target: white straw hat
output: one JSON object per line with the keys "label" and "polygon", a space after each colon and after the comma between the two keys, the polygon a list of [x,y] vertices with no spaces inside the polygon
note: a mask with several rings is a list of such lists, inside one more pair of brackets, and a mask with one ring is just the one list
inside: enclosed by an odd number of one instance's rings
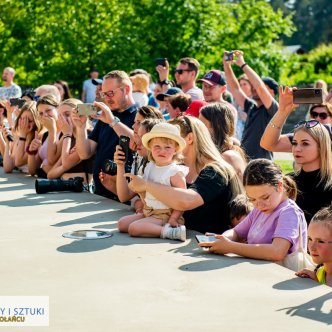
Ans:
{"label": "white straw hat", "polygon": [[149,141],[153,138],[161,137],[162,138],[168,138],[173,140],[177,142],[179,146],[178,152],[182,151],[185,148],[186,144],[185,140],[181,137],[180,132],[180,130],[178,126],[167,123],[159,123],[155,125],[154,125],[150,132],[147,133],[143,135],[142,140],[143,145],[146,149],[150,150],[148,145]]}

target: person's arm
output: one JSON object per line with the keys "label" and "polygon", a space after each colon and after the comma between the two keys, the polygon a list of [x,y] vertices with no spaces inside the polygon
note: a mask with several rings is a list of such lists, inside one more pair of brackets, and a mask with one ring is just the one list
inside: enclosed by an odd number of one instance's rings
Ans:
{"label": "person's arm", "polygon": [[218,241],[211,243],[211,246],[209,250],[213,253],[220,254],[222,255],[231,253],[250,258],[266,260],[271,261],[282,261],[287,254],[290,248],[291,244],[289,241],[282,238],[274,238],[271,244],[250,244],[235,242],[231,240],[227,237],[222,235],[217,236]]}
{"label": "person's arm", "polygon": [[[172,187],[185,189],[186,187],[186,182],[184,174],[181,172],[179,172],[170,178],[170,180]],[[173,210],[170,217],[168,221],[171,226],[174,227],[178,227],[179,225],[178,220],[182,215],[183,213],[184,212],[176,209],[173,209]]]}
{"label": "person's arm", "polygon": [[280,96],[279,97],[279,108],[277,112],[271,120],[267,126],[261,139],[260,143],[261,147],[267,150],[275,152],[292,152],[292,145],[287,135],[281,135],[282,128],[287,119],[290,114],[298,105],[293,104],[293,92],[291,88],[287,87],[286,86],[284,90],[281,86],[279,89]]}
{"label": "person's arm", "polygon": [[26,140],[29,133],[29,128],[28,119],[26,118],[21,117],[19,120],[17,134],[19,138],[16,144],[16,146],[14,154],[14,162],[16,167],[19,167],[23,165],[27,164],[28,159],[26,151],[25,152],[26,146]]}
{"label": "person's arm", "polygon": [[164,82],[169,80],[169,64],[167,60],[165,62],[165,66],[159,65],[156,67],[156,71],[158,72],[159,77],[159,81],[162,82],[162,93],[165,93],[171,86],[171,84],[164,84]]}
{"label": "person's arm", "polygon": [[71,114],[71,119],[74,124],[76,127],[76,145],[77,152],[81,160],[89,159],[89,158],[95,154],[97,148],[97,144],[95,141],[91,140],[88,138],[87,129],[87,122],[88,118],[85,116],[79,116],[76,111],[72,111]]}
{"label": "person's arm", "polygon": [[226,61],[226,53],[228,52],[225,52],[223,58],[223,63],[226,81],[230,91],[234,98],[237,104],[243,109],[244,109],[245,99],[246,101],[247,97],[241,88],[239,83],[234,73],[231,64],[232,66],[232,61]]}
{"label": "person's arm", "polygon": [[304,268],[306,269],[303,269],[295,273],[296,276],[303,278],[309,278],[313,280],[318,282],[318,279],[316,274],[315,271],[311,271],[311,270]]}
{"label": "person's arm", "polygon": [[126,202],[128,201],[136,195],[136,193],[130,190],[125,175],[124,177],[125,171],[125,163],[124,159],[125,157],[125,153],[124,153],[119,145],[118,146],[117,144],[116,149],[114,156],[114,161],[117,165],[116,185],[116,189],[117,195],[121,203],[122,202]]}
{"label": "person's arm", "polygon": [[147,181],[140,177],[126,172],[125,176],[130,177],[131,181],[129,184],[129,188],[135,192],[143,192],[147,191],[149,192],[160,201],[167,205],[171,208],[177,210],[184,211],[193,209],[198,207],[204,204],[204,200],[200,194],[194,190],[190,189],[176,188],[169,186],[149,181]]}
{"label": "person's arm", "polygon": [[40,168],[42,161],[38,154],[38,151],[42,144],[41,139],[40,141],[38,133],[39,132],[35,131],[35,137],[30,144],[29,149],[32,153],[36,153],[34,154],[28,154],[28,170],[30,175],[34,176],[37,172],[38,169]]}
{"label": "person's arm", "polygon": [[274,100],[272,96],[269,92],[264,83],[258,74],[247,64],[245,62],[242,51],[236,50],[234,53],[236,57],[236,60],[233,60],[235,64],[239,66],[247,76],[254,89],[255,89],[258,95],[266,109],[268,109],[271,107],[273,100]]}
{"label": "person's arm", "polygon": [[14,161],[14,159],[12,153],[12,144],[17,144],[16,143],[15,141],[12,143],[8,140],[8,136],[10,135],[10,131],[6,128],[3,128],[2,131],[2,136],[4,137],[5,143],[5,147],[3,155],[3,169],[5,173],[11,173],[15,166]]}

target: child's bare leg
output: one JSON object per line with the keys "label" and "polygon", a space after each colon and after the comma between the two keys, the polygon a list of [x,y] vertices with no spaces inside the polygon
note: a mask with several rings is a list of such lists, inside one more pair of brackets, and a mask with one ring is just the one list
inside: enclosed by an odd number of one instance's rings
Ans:
{"label": "child's bare leg", "polygon": [[144,218],[144,214],[142,213],[137,213],[137,214],[125,216],[119,219],[118,222],[118,229],[121,233],[122,232],[128,233],[129,226],[134,222],[143,218]]}
{"label": "child's bare leg", "polygon": [[141,219],[134,222],[129,225],[128,230],[129,235],[135,237],[160,237],[161,234],[163,221],[160,219],[153,217],[148,217]]}

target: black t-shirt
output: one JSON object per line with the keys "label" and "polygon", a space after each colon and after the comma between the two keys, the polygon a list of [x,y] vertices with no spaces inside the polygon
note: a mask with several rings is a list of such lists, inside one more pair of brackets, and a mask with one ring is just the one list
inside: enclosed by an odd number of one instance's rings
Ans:
{"label": "black t-shirt", "polygon": [[306,172],[302,170],[297,176],[295,173],[288,174],[293,178],[297,185],[298,189],[298,195],[296,201],[298,205],[304,212],[307,223],[309,224],[314,214],[324,207],[331,205],[332,199],[332,188],[328,189],[324,189],[324,183],[318,184],[320,180],[320,170],[316,170],[311,172]]}
{"label": "black t-shirt", "polygon": [[260,146],[260,141],[266,127],[278,109],[278,104],[274,99],[269,109],[266,109],[264,105],[259,106],[258,108],[254,100],[247,98],[244,105],[244,110],[247,114],[247,119],[245,123],[241,144],[250,159],[263,158],[270,159],[270,161],[273,157],[273,153],[264,149]]}
{"label": "black t-shirt", "polygon": [[[98,121],[93,131],[89,136],[89,138],[97,143],[97,147],[93,170],[93,177],[95,185],[95,192],[96,194],[110,198],[116,198],[116,196],[105,188],[101,183],[99,179],[99,172],[101,171],[103,164],[106,159],[110,159],[113,160],[114,156],[115,149],[119,142],[119,138],[115,131],[107,124],[101,121]],[[132,127],[138,107],[136,103],[128,108],[123,112],[113,112],[114,116],[118,117],[122,123],[126,125],[130,128]],[[132,164],[132,155],[130,154],[129,158],[128,163]]]}
{"label": "black t-shirt", "polygon": [[205,167],[200,173],[196,181],[192,184],[188,185],[188,189],[191,189],[197,192],[202,197],[204,204],[192,210],[185,211],[183,216],[185,220],[185,224],[188,229],[195,230],[202,233],[209,232],[221,234],[229,228],[230,220],[229,209],[229,205],[232,196],[230,184],[226,184],[226,180],[211,167]]}

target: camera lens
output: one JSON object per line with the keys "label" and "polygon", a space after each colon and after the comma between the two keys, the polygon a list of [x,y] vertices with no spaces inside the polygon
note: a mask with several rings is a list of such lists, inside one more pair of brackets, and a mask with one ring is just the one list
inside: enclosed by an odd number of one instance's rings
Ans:
{"label": "camera lens", "polygon": [[103,172],[109,175],[111,175],[113,176],[117,174],[117,167],[116,163],[112,160],[108,159],[106,159],[103,164],[102,171],[103,169]]}
{"label": "camera lens", "polygon": [[320,95],[320,89],[315,89],[315,95]]}

